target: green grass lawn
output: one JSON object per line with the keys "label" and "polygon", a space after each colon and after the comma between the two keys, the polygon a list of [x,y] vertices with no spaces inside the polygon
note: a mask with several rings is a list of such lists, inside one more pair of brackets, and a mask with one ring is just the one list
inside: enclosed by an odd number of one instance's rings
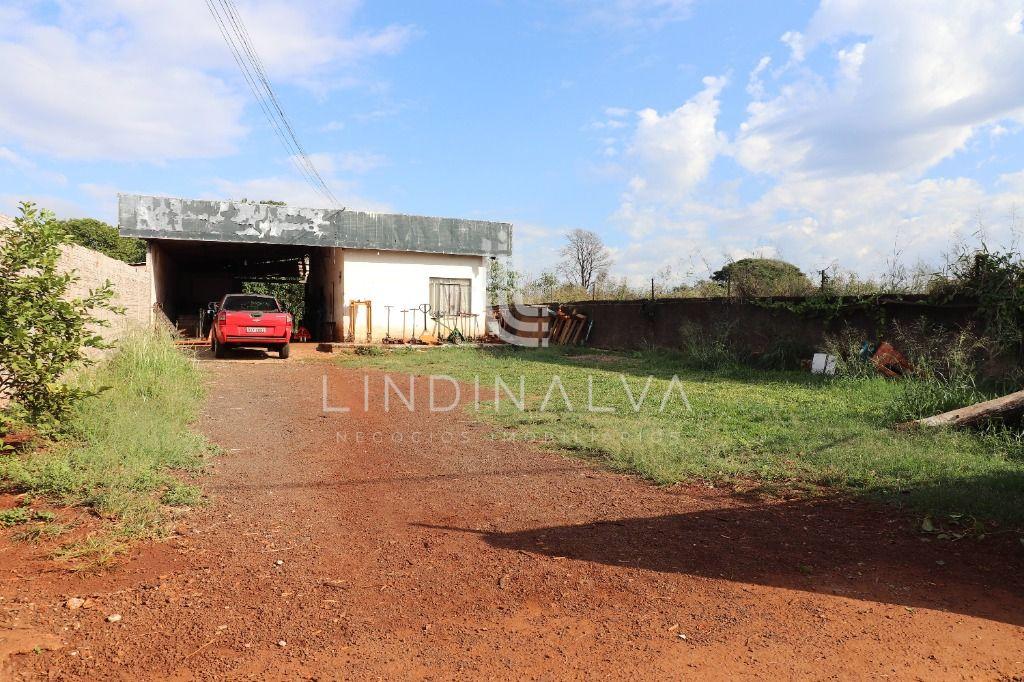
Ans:
{"label": "green grass lawn", "polygon": [[[166,528],[168,507],[194,506],[202,500],[198,487],[181,479],[202,470],[209,447],[203,437],[189,429],[196,417],[204,394],[203,380],[195,361],[176,349],[169,334],[141,333],[124,339],[110,359],[79,377],[80,383],[99,393],[79,403],[65,426],[66,436],[26,454],[0,454],[0,491],[29,494],[28,503],[38,498],[51,504],[83,506],[112,521],[106,531],[67,548],[68,557],[109,555],[130,538],[160,535]],[[32,514],[7,510],[8,526],[32,521]],[[59,526],[36,528],[45,536]]]}
{"label": "green grass lawn", "polygon": [[[518,394],[520,375],[525,381],[526,410],[520,411],[505,394],[498,406],[484,401],[477,416],[503,428],[502,433],[548,444],[599,461],[615,469],[634,472],[661,484],[699,480],[746,489],[822,491],[836,489],[886,499],[935,517],[976,518],[1017,526],[1024,523],[1024,466],[1019,443],[1003,434],[987,435],[961,431],[895,432],[891,409],[902,384],[877,378],[842,379],[818,377],[805,373],[734,368],[712,371],[686,370],[679,356],[669,352],[612,353],[576,348],[523,349],[512,347],[485,349],[450,347],[426,350],[399,350],[379,355],[342,356],[342,365],[375,368],[393,373],[444,374],[472,383],[478,377],[485,396],[499,375]],[[661,404],[673,376],[679,376],[689,407],[674,389],[662,411]],[[556,385],[546,406],[540,409],[556,375],[573,407],[571,411]],[[613,408],[613,413],[588,411],[588,383],[592,383],[594,408]],[[644,405],[635,410],[648,376],[654,376]]]}

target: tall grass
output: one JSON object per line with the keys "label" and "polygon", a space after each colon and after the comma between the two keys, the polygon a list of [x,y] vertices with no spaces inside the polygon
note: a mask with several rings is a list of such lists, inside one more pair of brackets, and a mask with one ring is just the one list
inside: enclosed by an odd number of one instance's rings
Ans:
{"label": "tall grass", "polygon": [[195,361],[176,349],[168,332],[138,332],[123,339],[112,357],[75,381],[96,394],[77,405],[66,426],[67,437],[33,452],[19,455],[0,455],[0,489],[39,496],[59,505],[81,505],[114,522],[110,534],[120,539],[161,535],[166,524],[165,503],[194,504],[201,500],[195,487],[181,481],[180,473],[198,473],[203,467],[207,443],[188,427],[196,417],[205,390]]}

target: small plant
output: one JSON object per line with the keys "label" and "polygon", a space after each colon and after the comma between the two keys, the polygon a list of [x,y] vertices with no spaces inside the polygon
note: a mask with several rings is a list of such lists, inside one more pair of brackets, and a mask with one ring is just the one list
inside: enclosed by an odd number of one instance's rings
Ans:
{"label": "small plant", "polygon": [[863,332],[847,325],[837,334],[826,335],[823,344],[823,350],[828,354],[836,357],[836,374],[841,377],[856,378],[865,378],[877,376],[877,371],[867,358],[861,356],[865,341]]}
{"label": "small plant", "polygon": [[31,510],[24,507],[16,507],[9,509],[0,511],[0,526],[5,528],[26,523],[30,521],[32,517]]}
{"label": "small plant", "polygon": [[176,507],[193,507],[200,506],[203,501],[201,489],[195,485],[191,485],[178,482],[173,482],[164,492],[161,496],[161,503],[165,505]]}
{"label": "small plant", "polygon": [[365,356],[381,356],[385,354],[384,350],[378,346],[372,345],[362,345],[355,347],[354,352],[356,355]]}
{"label": "small plant", "polygon": [[69,527],[65,524],[53,523],[37,523],[15,532],[12,537],[15,541],[24,542],[37,542],[41,540],[58,537],[67,531]]}

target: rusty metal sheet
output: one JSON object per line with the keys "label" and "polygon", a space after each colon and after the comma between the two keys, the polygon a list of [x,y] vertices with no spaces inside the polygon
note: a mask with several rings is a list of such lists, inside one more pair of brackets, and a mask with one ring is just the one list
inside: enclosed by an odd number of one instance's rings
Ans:
{"label": "rusty metal sheet", "polygon": [[512,228],[510,223],[394,214],[383,214],[331,209],[306,208],[246,202],[198,200],[126,194],[119,194],[119,231],[122,236],[143,238],[301,245],[488,256],[511,256]]}

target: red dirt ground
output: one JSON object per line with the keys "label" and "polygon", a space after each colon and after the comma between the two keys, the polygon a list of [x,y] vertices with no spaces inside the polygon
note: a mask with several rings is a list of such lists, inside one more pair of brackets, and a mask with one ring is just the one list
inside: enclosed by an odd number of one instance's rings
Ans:
{"label": "red dirt ground", "polygon": [[[1020,547],[992,541],[929,542],[890,509],[845,501],[749,502],[701,487],[661,488],[501,437],[461,415],[382,409],[378,376],[373,378],[369,413],[362,410],[362,373],[321,363],[271,360],[208,362],[213,388],[200,428],[225,450],[207,483],[212,504],[188,517],[168,542],[144,544],[117,566],[101,573],[71,573],[52,566],[32,545],[0,541],[0,676],[15,679],[329,679],[374,677],[617,678],[745,677],[1010,679],[1024,675],[1024,582]],[[323,375],[330,375],[330,405],[349,405],[349,414],[321,412]],[[89,598],[85,608],[70,611],[63,604],[72,595]]]}

